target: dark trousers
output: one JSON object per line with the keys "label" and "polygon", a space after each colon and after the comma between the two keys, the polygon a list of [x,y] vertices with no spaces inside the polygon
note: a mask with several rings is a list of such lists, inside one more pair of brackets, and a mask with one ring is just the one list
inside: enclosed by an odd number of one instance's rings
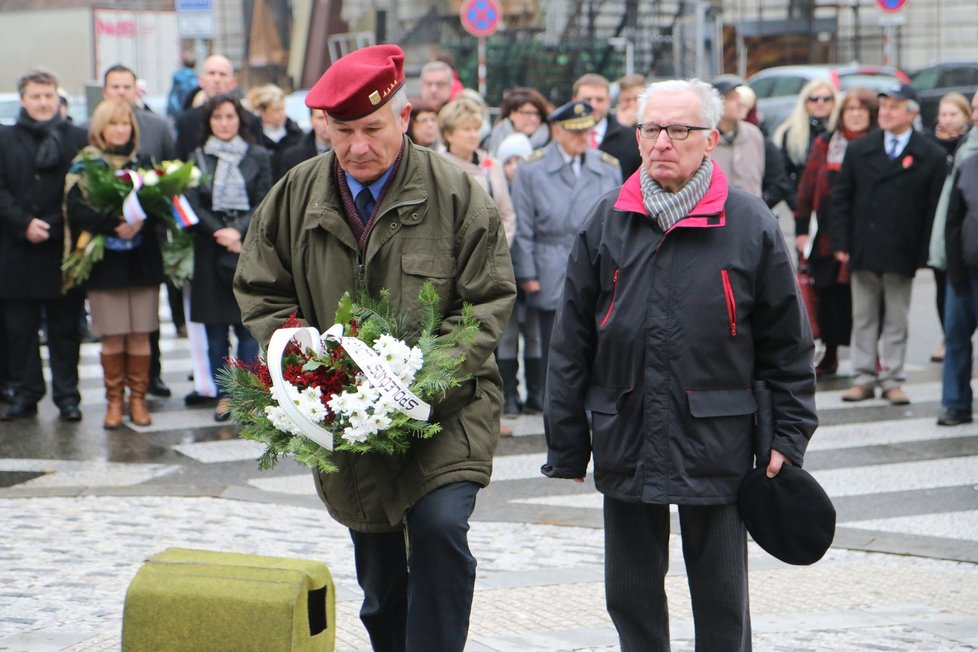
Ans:
{"label": "dark trousers", "polygon": [[208,357],[212,376],[218,389],[218,397],[227,397],[227,392],[218,381],[219,373],[225,365],[230,352],[229,329],[233,329],[238,341],[237,359],[248,364],[252,364],[257,360],[259,353],[259,345],[249,331],[240,322],[235,324],[205,324],[208,347]]}
{"label": "dark trousers", "polygon": [[978,324],[978,280],[969,279],[967,293],[959,294],[948,284],[945,297],[945,357],[943,365],[942,405],[948,410],[968,414],[972,414],[973,394],[970,384],[973,364],[973,354],[972,337]]}
{"label": "dark trousers", "polygon": [[[668,652],[670,645],[668,611],[664,580],[669,564],[670,511],[668,506],[626,502],[604,497],[604,508],[606,560],[605,571],[607,608],[619,634],[622,652]],[[679,506],[679,512],[683,552],[692,604],[696,652],[748,652],[751,648],[751,632],[749,616],[746,531],[735,504],[715,506]]]}
{"label": "dark trousers", "polygon": [[462,652],[466,642],[474,589],[476,562],[468,547],[467,533],[479,486],[471,482],[459,482],[440,487],[419,500],[408,512],[406,530],[387,533],[364,533],[350,530],[354,546],[357,577],[364,594],[360,617],[369,635],[374,652]]}
{"label": "dark trousers", "polygon": [[66,401],[80,402],[80,394],[78,390],[78,366],[81,340],[79,327],[84,301],[84,294],[76,289],[57,299],[8,299],[3,301],[6,329],[6,346],[8,351],[11,380],[15,391],[15,401],[30,404],[36,404],[46,394],[46,385],[43,376],[38,335],[43,307],[47,323],[47,340],[52,380],[52,392],[54,403],[60,406]]}
{"label": "dark trousers", "polygon": [[540,380],[540,385],[545,395],[546,387],[546,380],[548,372],[548,366],[551,338],[556,316],[556,311],[541,310],[536,310],[540,331],[541,357],[541,368],[540,373],[542,377]]}

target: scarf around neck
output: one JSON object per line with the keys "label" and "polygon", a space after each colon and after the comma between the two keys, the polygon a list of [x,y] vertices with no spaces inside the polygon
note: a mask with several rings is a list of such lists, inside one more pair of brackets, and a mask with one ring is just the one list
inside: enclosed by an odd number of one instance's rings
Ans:
{"label": "scarf around neck", "polygon": [[204,153],[216,157],[218,161],[213,181],[212,208],[215,212],[235,210],[248,210],[250,206],[245,179],[240,169],[239,165],[246,154],[249,146],[240,136],[235,136],[231,141],[224,141],[212,135],[208,138],[203,147]]}
{"label": "scarf around neck", "polygon": [[663,231],[667,231],[678,222],[688,216],[689,213],[705,195],[712,179],[713,165],[712,159],[706,157],[698,169],[682,188],[674,193],[668,192],[649,176],[644,166],[640,167],[640,177],[644,207]]}
{"label": "scarf around neck", "polygon": [[40,141],[37,152],[35,162],[38,170],[49,170],[57,166],[61,161],[61,136],[58,127],[64,121],[58,113],[48,121],[38,121],[29,116],[25,108],[21,108],[17,121],[17,125],[25,129]]}

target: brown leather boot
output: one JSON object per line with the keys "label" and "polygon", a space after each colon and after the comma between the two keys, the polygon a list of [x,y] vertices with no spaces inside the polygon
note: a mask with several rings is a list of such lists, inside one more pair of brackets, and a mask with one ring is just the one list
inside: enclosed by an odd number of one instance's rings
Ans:
{"label": "brown leather boot", "polygon": [[125,385],[126,359],[125,353],[108,354],[102,353],[101,355],[107,404],[103,425],[105,429],[113,430],[121,427],[123,418]]}
{"label": "brown leather boot", "polygon": [[129,408],[131,422],[137,425],[144,426],[152,425],[152,421],[146,403],[146,395],[150,378],[150,355],[137,355],[127,354],[126,361],[126,381],[130,390]]}

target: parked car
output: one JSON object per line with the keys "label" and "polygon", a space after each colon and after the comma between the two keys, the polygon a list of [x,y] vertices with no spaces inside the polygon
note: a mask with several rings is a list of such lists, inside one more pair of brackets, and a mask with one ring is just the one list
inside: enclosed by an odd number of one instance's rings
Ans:
{"label": "parked car", "polygon": [[978,90],[978,59],[937,62],[916,72],[911,79],[911,84],[918,92],[921,108],[921,121],[926,128],[932,128],[936,124],[940,99],[949,92],[956,91],[965,95],[969,102]]}
{"label": "parked car", "polygon": [[881,90],[899,81],[910,82],[908,76],[895,67],[852,64],[848,65],[795,65],[774,67],[762,70],[748,78],[747,83],[758,96],[757,107],[762,127],[769,135],[789,116],[795,105],[799,93],[808,82],[817,79],[825,80],[838,90],[843,92],[849,88],[860,86]]}
{"label": "parked car", "polygon": [[287,116],[297,123],[304,132],[308,132],[311,128],[310,112],[309,108],[305,105],[305,98],[309,90],[300,90],[293,92],[286,96],[285,107]]}

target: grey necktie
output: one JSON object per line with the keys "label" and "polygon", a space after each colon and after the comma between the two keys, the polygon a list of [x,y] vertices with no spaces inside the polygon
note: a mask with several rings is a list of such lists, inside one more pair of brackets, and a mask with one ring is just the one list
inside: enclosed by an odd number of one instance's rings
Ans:
{"label": "grey necktie", "polygon": [[899,139],[895,138],[891,138],[890,145],[888,152],[888,157],[892,160],[896,159],[899,153]]}

